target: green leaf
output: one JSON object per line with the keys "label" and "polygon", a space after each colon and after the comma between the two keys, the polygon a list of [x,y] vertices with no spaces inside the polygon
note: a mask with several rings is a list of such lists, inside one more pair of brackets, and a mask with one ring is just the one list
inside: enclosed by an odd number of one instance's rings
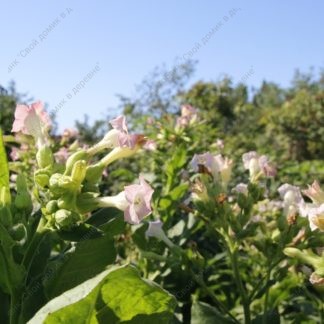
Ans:
{"label": "green leaf", "polygon": [[75,226],[68,230],[62,230],[58,231],[58,234],[63,240],[70,241],[78,242],[84,240],[85,238],[89,238],[90,239],[99,237],[103,235],[103,232],[94,226],[91,225],[86,223],[82,223],[76,226]]}
{"label": "green leaf", "polygon": [[0,188],[3,187],[9,188],[9,172],[7,158],[3,140],[1,128],[0,131]]}
{"label": "green leaf", "polygon": [[131,324],[167,323],[171,320],[176,303],[174,297],[152,282],[141,278],[138,271],[133,266],[125,266],[106,271],[54,299],[42,308],[29,323],[31,324],[42,323],[48,324],[65,323],[76,323],[80,324],[93,323],[133,323]]}
{"label": "green leaf", "polygon": [[191,324],[208,324],[223,323],[221,324],[233,323],[233,321],[223,315],[215,308],[206,303],[200,302],[196,302],[192,304],[191,313]]}
{"label": "green leaf", "polygon": [[116,258],[116,252],[113,238],[107,235],[102,237],[94,239],[85,238],[85,240],[77,244],[75,249],[66,253],[58,260],[51,263],[49,267],[52,274],[47,280],[46,285],[46,293],[49,298],[55,297],[67,290],[72,288],[103,271],[106,267],[114,262]]}
{"label": "green leaf", "polygon": [[181,198],[185,194],[188,189],[189,185],[186,183],[182,184],[181,184],[173,189],[169,192],[169,196],[170,196],[172,200],[177,200]]}

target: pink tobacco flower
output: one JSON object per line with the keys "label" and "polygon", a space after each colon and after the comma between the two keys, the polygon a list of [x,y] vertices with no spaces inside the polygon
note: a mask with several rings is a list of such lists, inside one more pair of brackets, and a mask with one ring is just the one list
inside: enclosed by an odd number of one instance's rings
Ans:
{"label": "pink tobacco flower", "polygon": [[38,145],[44,144],[47,133],[47,130],[50,126],[50,121],[48,116],[44,109],[43,103],[39,101],[29,105],[31,106],[25,105],[17,105],[15,113],[15,118],[12,129],[12,132],[21,132],[28,135],[32,135],[36,140]]}
{"label": "pink tobacco flower", "polygon": [[125,117],[124,116],[120,116],[110,121],[111,126],[113,127],[104,137],[101,141],[94,146],[89,149],[88,152],[89,154],[93,155],[102,150],[109,148],[127,148],[134,149],[137,143],[139,138],[142,135],[129,135]]}
{"label": "pink tobacco flower", "polygon": [[151,201],[154,190],[146,182],[142,176],[140,176],[140,184],[129,185],[125,187],[125,195],[127,202],[128,200],[129,205],[126,209],[124,214],[125,220],[131,224],[139,224],[143,218],[149,215],[152,211],[151,206]]}
{"label": "pink tobacco flower", "polygon": [[187,117],[192,118],[197,116],[197,110],[190,105],[183,105],[181,108],[181,117]]}
{"label": "pink tobacco flower", "polygon": [[203,154],[195,154],[191,162],[191,165],[195,172],[199,171],[199,166],[204,166],[213,177],[216,181],[220,176],[222,181],[225,186],[230,179],[232,167],[232,160],[225,158],[220,154],[214,156],[208,152]]}
{"label": "pink tobacco flower", "polygon": [[299,210],[300,206],[304,205],[304,201],[301,194],[299,187],[294,186],[286,183],[286,184],[281,185],[278,189],[278,191],[280,195],[283,200],[283,205],[285,212],[287,216],[292,216],[296,215]]}
{"label": "pink tobacco flower", "polygon": [[191,165],[194,171],[197,172],[199,171],[199,166],[204,166],[210,172],[212,172],[212,170],[214,167],[214,159],[212,155],[208,151],[207,153],[199,154],[195,154],[192,160],[191,161]]}
{"label": "pink tobacco flower", "polygon": [[115,129],[121,132],[128,133],[128,129],[127,127],[126,120],[125,116],[121,115],[110,121],[111,126]]}
{"label": "pink tobacco flower", "polygon": [[315,203],[319,204],[324,203],[324,192],[320,187],[319,183],[316,180],[312,183],[313,184],[308,186],[308,189],[302,191],[302,193],[308,197]]}
{"label": "pink tobacco flower", "polygon": [[161,241],[162,241],[168,246],[173,249],[174,245],[171,240],[167,237],[162,227],[163,227],[163,223],[159,220],[155,220],[157,221],[151,221],[149,222],[149,226],[146,232],[145,233],[146,237],[154,237]]}
{"label": "pink tobacco flower", "polygon": [[181,108],[181,116],[177,118],[176,124],[176,128],[180,128],[185,127],[192,124],[196,121],[198,117],[197,110],[191,106],[189,105],[183,105]]}
{"label": "pink tobacco flower", "polygon": [[105,197],[96,198],[96,202],[98,207],[114,207],[120,210],[124,211],[124,217],[125,221],[131,224],[139,224],[141,220],[150,214],[152,210],[151,207],[151,203],[152,195],[154,191],[146,182],[142,176],[139,177],[140,184],[129,185],[124,187],[124,191],[120,192],[118,195]]}
{"label": "pink tobacco flower", "polygon": [[276,175],[276,170],[272,164],[269,161],[268,157],[264,155],[260,156],[254,151],[253,151],[243,154],[242,158],[244,167],[245,169],[249,170],[250,174],[251,181],[255,181],[256,180],[262,175],[266,176],[267,177],[272,177]]}

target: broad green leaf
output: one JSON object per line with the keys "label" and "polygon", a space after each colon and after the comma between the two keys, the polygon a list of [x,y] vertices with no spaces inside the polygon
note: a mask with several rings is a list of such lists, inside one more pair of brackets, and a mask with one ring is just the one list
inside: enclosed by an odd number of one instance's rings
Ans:
{"label": "broad green leaf", "polygon": [[206,303],[200,302],[194,302],[191,309],[191,324],[211,324],[220,323],[225,324],[230,323],[234,323],[234,321],[228,318],[223,315],[215,308]]}
{"label": "broad green leaf", "polygon": [[107,235],[102,237],[93,239],[89,239],[89,237],[85,237],[84,240],[77,244],[75,249],[66,253],[57,261],[53,261],[50,266],[52,275],[47,278],[46,287],[46,292],[49,298],[55,297],[67,290],[72,288],[103,271],[106,267],[114,262],[116,258],[116,251],[114,245],[114,239],[110,236]]}
{"label": "broad green leaf", "polygon": [[176,303],[174,297],[155,284],[141,278],[138,271],[133,266],[126,266],[106,271],[56,298],[51,301],[41,309],[29,323],[31,324],[42,323],[48,324],[65,323],[76,323],[80,324],[93,323],[133,323],[131,324],[167,323],[171,320]]}
{"label": "broad green leaf", "polygon": [[0,131],[0,188],[3,187],[9,188],[9,172],[7,160],[6,151],[4,145],[1,128]]}
{"label": "broad green leaf", "polygon": [[126,225],[123,216],[123,212],[115,208],[102,208],[93,214],[87,221],[88,224],[99,227],[99,229],[111,236],[117,235],[123,233]]}
{"label": "broad green leaf", "polygon": [[103,232],[94,226],[91,225],[86,223],[82,223],[78,225],[73,227],[69,230],[64,230],[58,231],[58,234],[63,240],[70,241],[78,242],[84,240],[84,238],[88,238],[91,239],[103,236]]}

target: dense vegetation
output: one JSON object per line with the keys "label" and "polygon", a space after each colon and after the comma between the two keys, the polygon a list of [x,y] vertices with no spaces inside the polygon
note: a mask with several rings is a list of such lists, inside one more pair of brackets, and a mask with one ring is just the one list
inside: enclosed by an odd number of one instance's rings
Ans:
{"label": "dense vegetation", "polygon": [[296,74],[290,87],[285,89],[271,82],[263,82],[260,88],[250,91],[244,83],[235,85],[228,77],[216,82],[199,81],[189,87],[187,83],[194,70],[193,62],[188,63],[170,70],[157,69],[138,86],[136,98],[120,96],[121,108],[128,121],[128,128],[124,116],[111,120],[96,120],[93,125],[78,121],[75,130],[67,129],[61,134],[55,134],[41,103],[16,107],[17,103],[30,104],[30,99],[16,93],[14,86],[0,89],[0,122],[3,134],[0,143],[0,323],[9,323],[93,323],[321,323],[324,319],[323,297],[324,291],[324,192],[319,183],[324,183],[324,75]]}

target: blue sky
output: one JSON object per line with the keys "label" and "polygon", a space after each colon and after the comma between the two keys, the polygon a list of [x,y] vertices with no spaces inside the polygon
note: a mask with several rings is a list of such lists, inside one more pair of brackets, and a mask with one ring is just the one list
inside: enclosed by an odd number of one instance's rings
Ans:
{"label": "blue sky", "polygon": [[[103,117],[109,109],[110,115],[118,114],[116,94],[134,95],[134,85],[139,82],[156,66],[165,63],[170,68],[177,58],[181,61],[183,57],[191,57],[199,62],[192,83],[198,79],[216,80],[225,73],[231,76],[236,83],[253,68],[253,73],[245,82],[250,86],[258,86],[263,79],[274,81],[284,86],[288,85],[296,68],[306,71],[312,66],[318,69],[324,66],[324,32],[323,23],[324,1],[211,1],[175,0],[153,1],[146,0],[98,1],[55,1],[49,2],[31,0],[27,2],[7,1],[1,4],[0,26],[3,40],[0,52],[0,84],[6,87],[11,79],[16,82],[18,91],[27,92],[35,98],[47,102],[50,111],[62,103],[57,115],[60,129],[72,126],[75,119],[83,120],[83,114],[88,114],[92,120]],[[88,78],[82,88],[80,83],[88,74]],[[79,84],[79,91],[73,90]]]}

